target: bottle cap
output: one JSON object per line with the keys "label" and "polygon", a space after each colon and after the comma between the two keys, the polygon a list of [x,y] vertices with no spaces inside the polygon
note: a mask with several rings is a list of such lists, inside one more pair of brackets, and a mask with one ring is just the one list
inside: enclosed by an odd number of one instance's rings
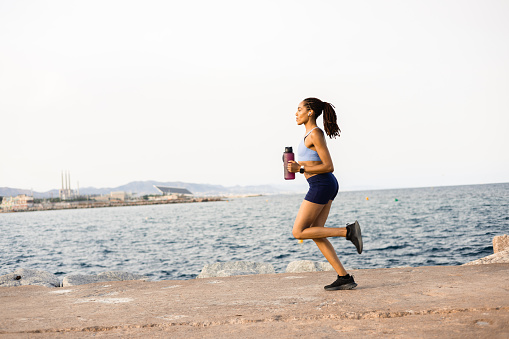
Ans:
{"label": "bottle cap", "polygon": [[290,145],[290,147],[285,147],[285,153],[293,153],[293,149]]}

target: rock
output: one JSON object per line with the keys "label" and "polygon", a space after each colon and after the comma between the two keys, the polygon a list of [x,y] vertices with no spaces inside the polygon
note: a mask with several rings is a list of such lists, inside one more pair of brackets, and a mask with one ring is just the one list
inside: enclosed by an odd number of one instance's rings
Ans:
{"label": "rock", "polygon": [[81,285],[102,282],[114,281],[137,280],[148,280],[148,277],[136,274],[126,272],[116,271],[109,271],[94,275],[71,275],[64,277],[62,285],[64,287]]}
{"label": "rock", "polygon": [[35,285],[49,287],[60,287],[60,280],[54,275],[49,272],[29,269],[19,269],[11,273],[6,275],[0,276],[0,286],[4,287],[8,287],[26,285]]}
{"label": "rock", "polygon": [[509,235],[505,234],[507,235],[498,236],[495,236],[493,239],[493,247],[494,253],[503,252],[501,251],[509,250]]}
{"label": "rock", "polygon": [[486,264],[505,263],[509,263],[509,249],[504,251],[495,253],[486,257],[464,264],[465,265],[475,265]]}
{"label": "rock", "polygon": [[290,263],[287,267],[285,273],[300,273],[304,272],[327,271],[334,271],[333,267],[327,262],[318,262],[307,260],[300,261],[295,261]]}
{"label": "rock", "polygon": [[271,264],[265,263],[261,263],[246,261],[233,261],[235,262],[230,262],[209,264],[204,266],[201,272],[197,277],[198,278],[223,277],[239,275],[264,274],[274,274],[275,272],[274,268]]}

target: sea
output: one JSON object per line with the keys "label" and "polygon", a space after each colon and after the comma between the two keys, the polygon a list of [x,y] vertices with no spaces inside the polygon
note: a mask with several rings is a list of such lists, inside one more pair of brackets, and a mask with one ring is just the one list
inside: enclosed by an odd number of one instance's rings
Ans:
{"label": "sea", "polygon": [[[79,274],[96,274],[107,271],[123,271],[147,276],[152,280],[194,279],[206,264],[233,261],[249,261],[271,263],[278,273],[283,273],[290,262],[299,260],[326,261],[312,240],[305,240],[301,243],[292,237],[292,226],[304,194],[292,194],[236,198],[226,198],[222,201],[160,205],[9,213],[0,213],[0,275],[11,273],[20,268],[43,270],[61,276]],[[495,236],[509,233],[509,183],[496,184],[361,191],[340,191],[332,206],[326,227],[342,227],[356,220],[361,224],[365,250],[359,256],[352,243],[343,238],[330,238],[341,261],[347,269],[364,269],[445,265],[459,265],[493,254],[492,240]]]}

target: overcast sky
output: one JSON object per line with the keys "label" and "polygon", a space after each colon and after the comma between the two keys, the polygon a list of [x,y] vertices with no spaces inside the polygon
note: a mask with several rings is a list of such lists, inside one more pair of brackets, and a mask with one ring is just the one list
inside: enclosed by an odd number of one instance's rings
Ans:
{"label": "overcast sky", "polygon": [[0,187],[31,188],[38,192],[60,187],[61,170],[70,170],[73,186],[113,187],[137,180],[178,181],[227,185],[273,184],[305,185],[301,175],[292,183],[284,182],[281,156],[285,146],[297,146],[305,128],[295,125],[295,112],[301,99],[312,96],[335,104],[342,136],[328,141],[339,181],[344,189],[407,187],[509,182],[509,1],[276,1],[16,1],[0,0]]}

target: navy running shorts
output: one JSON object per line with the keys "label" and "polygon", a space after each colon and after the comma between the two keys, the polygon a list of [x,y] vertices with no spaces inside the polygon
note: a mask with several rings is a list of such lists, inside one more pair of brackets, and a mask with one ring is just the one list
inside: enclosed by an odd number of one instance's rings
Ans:
{"label": "navy running shorts", "polygon": [[326,173],[318,174],[308,178],[307,180],[309,184],[309,189],[304,199],[311,202],[318,204],[327,204],[330,200],[334,200],[337,194],[339,189],[339,185],[337,180],[333,173]]}

